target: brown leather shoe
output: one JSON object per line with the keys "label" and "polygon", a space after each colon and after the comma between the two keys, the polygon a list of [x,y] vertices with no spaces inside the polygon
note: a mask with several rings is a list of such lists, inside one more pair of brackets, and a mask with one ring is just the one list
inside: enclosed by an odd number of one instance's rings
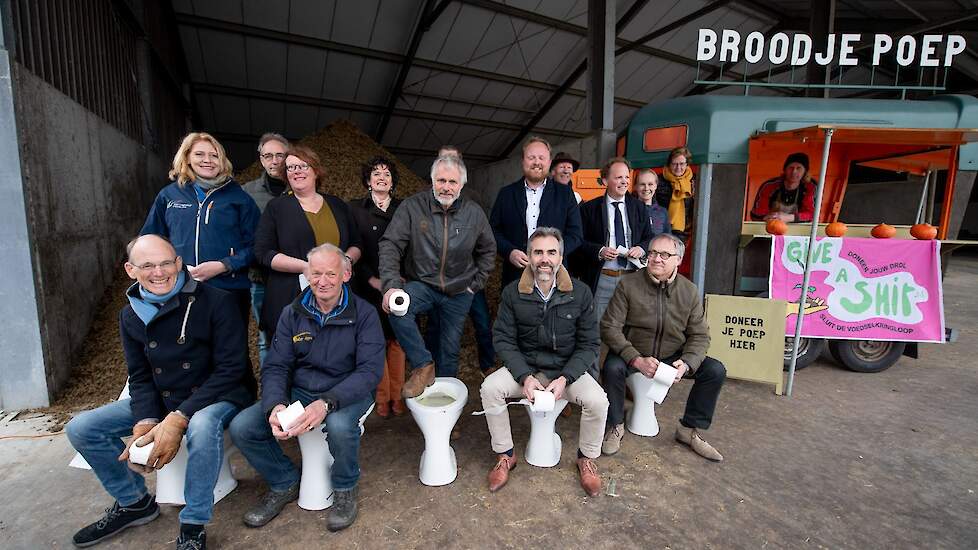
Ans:
{"label": "brown leather shoe", "polygon": [[511,457],[505,454],[497,454],[497,464],[490,470],[488,477],[488,485],[490,492],[496,492],[507,483],[509,475],[509,471],[515,468],[517,464],[517,460],[515,454]]}
{"label": "brown leather shoe", "polygon": [[411,375],[405,383],[402,388],[401,394],[404,399],[413,398],[422,394],[426,388],[434,383],[435,377],[435,368],[434,363],[429,363],[422,367],[412,370]]}
{"label": "brown leather shoe", "polygon": [[392,411],[395,416],[400,416],[406,413],[406,408],[403,399],[397,399],[393,401],[392,406]]}
{"label": "brown leather shoe", "polygon": [[391,413],[390,406],[389,402],[375,402],[375,411],[377,415],[383,418],[389,418]]}
{"label": "brown leather shoe", "polygon": [[601,481],[594,459],[586,457],[577,458],[577,464],[580,476],[580,482],[582,487],[588,495],[593,497],[599,494],[601,487]]}

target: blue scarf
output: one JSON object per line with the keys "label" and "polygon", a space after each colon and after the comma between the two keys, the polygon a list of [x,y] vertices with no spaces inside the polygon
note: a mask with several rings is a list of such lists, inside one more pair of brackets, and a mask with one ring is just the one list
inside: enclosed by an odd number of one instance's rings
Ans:
{"label": "blue scarf", "polygon": [[127,297],[131,306],[136,314],[146,325],[155,318],[163,304],[178,293],[183,287],[186,281],[186,273],[182,271],[178,274],[176,283],[171,291],[164,295],[157,295],[147,291],[136,283],[131,287],[138,287],[139,298],[133,296],[127,291]]}
{"label": "blue scarf", "polygon": [[315,296],[313,295],[311,287],[306,289],[302,295],[301,304],[306,311],[316,319],[318,325],[321,327],[325,326],[326,322],[342,313],[348,305],[348,298],[347,285],[343,283],[342,292],[337,304],[330,312],[324,313],[320,310],[316,302]]}

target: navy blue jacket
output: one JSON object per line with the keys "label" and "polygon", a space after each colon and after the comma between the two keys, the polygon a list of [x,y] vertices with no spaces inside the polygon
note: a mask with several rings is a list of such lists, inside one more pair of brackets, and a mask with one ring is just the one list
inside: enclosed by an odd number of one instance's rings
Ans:
{"label": "navy blue jacket", "polygon": [[[572,260],[572,273],[588,285],[594,292],[604,261],[598,258],[599,250],[608,244],[609,233],[606,195],[603,194],[579,205],[584,235],[583,242]],[[650,223],[650,219],[645,204],[626,192],[624,199],[626,213],[632,239],[632,246],[638,246],[647,251],[650,242],[654,235]]]}
{"label": "navy blue jacket", "polygon": [[[243,409],[253,403],[256,395],[256,382],[247,362],[246,332],[237,303],[227,292],[193,280],[188,274],[183,289],[162,305],[157,315],[146,326],[129,304],[120,311],[120,332],[123,350],[128,367],[132,414],[136,420],[150,418],[162,419],[168,413],[178,409],[189,417],[205,407],[220,401],[230,401]],[[133,284],[128,293],[138,297],[138,287]]]}
{"label": "navy blue jacket", "polygon": [[[517,268],[509,262],[509,254],[515,249],[525,252],[527,248],[527,235],[526,213],[527,205],[525,189],[525,181],[523,178],[500,189],[490,215],[490,222],[496,242],[497,250],[503,261],[502,286],[521,277],[522,268]],[[577,201],[570,186],[560,184],[548,178],[540,203],[540,213],[537,223],[537,227],[554,227],[562,232],[564,243],[564,261],[582,244],[582,223]]]}
{"label": "navy blue jacket", "polygon": [[277,404],[291,404],[291,387],[297,387],[316,395],[337,409],[358,402],[370,396],[383,376],[386,342],[376,309],[370,303],[354,294],[347,284],[348,304],[339,314],[327,320],[324,326],[302,306],[302,299],[309,289],[300,294],[281,314],[272,343],[263,362],[261,372],[262,391],[261,402],[266,418]]}
{"label": "navy blue jacket", "polygon": [[232,179],[225,184],[211,191],[203,201],[199,201],[194,185],[189,182],[181,186],[174,181],[162,189],[155,199],[140,234],[156,234],[168,237],[185,263],[196,266],[205,261],[221,261],[231,270],[209,280],[208,283],[223,289],[246,289],[250,287],[248,268],[254,261],[253,249],[256,230],[261,214],[254,200]]}

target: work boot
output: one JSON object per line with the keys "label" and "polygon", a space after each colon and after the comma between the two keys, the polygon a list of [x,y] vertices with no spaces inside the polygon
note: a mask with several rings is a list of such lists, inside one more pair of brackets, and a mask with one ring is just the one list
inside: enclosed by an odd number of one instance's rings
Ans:
{"label": "work boot", "polygon": [[270,490],[265,493],[259,503],[245,513],[243,517],[243,521],[247,526],[255,528],[261,527],[265,525],[277,516],[284,508],[289,503],[297,500],[299,491],[299,484],[295,483],[292,487],[284,491],[278,491]]}
{"label": "work boot", "polygon": [[577,464],[580,476],[580,483],[582,487],[588,495],[593,497],[599,494],[601,487],[601,481],[594,459],[586,457],[577,458]]}
{"label": "work boot", "polygon": [[395,416],[400,416],[406,413],[406,408],[403,399],[395,399],[392,403],[392,408],[391,406],[392,411]]}
{"label": "work boot", "polygon": [[328,520],[327,527],[329,531],[334,532],[339,531],[348,527],[353,524],[358,514],[358,488],[355,487],[349,490],[336,490],[334,493],[334,500]]}
{"label": "work boot", "polygon": [[117,501],[112,507],[105,510],[105,514],[102,518],[78,531],[73,537],[73,544],[77,547],[86,547],[94,545],[130,527],[146,524],[157,518],[159,514],[159,508],[153,496],[147,494],[140,501],[129,507],[121,507]]}
{"label": "work boot", "polygon": [[625,432],[624,423],[611,427],[606,433],[602,446],[602,453],[606,455],[612,455],[618,452]]}
{"label": "work boot", "polygon": [[413,369],[410,376],[402,388],[402,398],[414,398],[422,394],[426,388],[434,383],[435,377],[435,367],[434,363],[429,363],[420,368]]}
{"label": "work boot", "polygon": [[176,541],[176,550],[206,550],[206,534],[202,526],[189,526],[181,525],[181,531],[179,536]]}
{"label": "work boot", "polygon": [[712,446],[704,439],[700,435],[698,431],[694,428],[689,428],[681,425],[677,428],[675,436],[676,440],[686,445],[690,446],[693,451],[705,458],[712,461],[719,462],[723,460],[723,456]]}
{"label": "work boot", "polygon": [[379,402],[379,401],[375,403],[375,411],[377,415],[385,419],[390,417],[391,412],[390,403],[388,402]]}
{"label": "work boot", "polygon": [[497,463],[490,471],[488,475],[488,485],[490,492],[495,492],[502,488],[507,483],[510,471],[516,467],[517,463],[515,452],[512,457],[504,453],[497,455]]}

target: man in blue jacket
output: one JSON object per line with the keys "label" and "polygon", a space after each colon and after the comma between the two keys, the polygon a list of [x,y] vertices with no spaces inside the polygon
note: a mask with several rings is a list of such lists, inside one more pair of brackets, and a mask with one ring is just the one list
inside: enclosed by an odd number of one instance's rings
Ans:
{"label": "man in blue jacket", "polygon": [[502,287],[519,278],[528,264],[526,250],[528,237],[538,227],[554,227],[563,234],[565,257],[569,257],[582,243],[582,223],[577,201],[570,186],[557,184],[547,177],[551,162],[551,145],[544,139],[533,135],[524,144],[522,161],[523,177],[500,190],[493,206],[490,219],[498,253],[503,260]]}
{"label": "man in blue jacket", "polygon": [[[361,433],[359,423],[374,401],[373,393],[383,374],[386,342],[376,308],[351,292],[348,285],[352,272],[350,260],[333,244],[323,244],[309,251],[306,275],[310,286],[281,314],[272,343],[262,367],[262,399],[236,417],[230,428],[232,439],[253,467],[264,477],[270,489],[258,504],[244,515],[244,523],[251,527],[263,526],[277,516],[286,505],[298,497],[300,473],[275,440],[286,440],[316,428],[325,421],[325,437],[334,460],[330,472],[335,495],[327,526],[330,531],[338,531],[351,525],[358,515],[357,486],[360,473],[358,456]],[[284,430],[276,415],[294,400],[301,402],[305,412]]]}
{"label": "man in blue jacket", "polygon": [[[128,368],[130,397],[78,415],[65,428],[70,441],[91,467],[106,490],[117,500],[102,519],[77,532],[72,542],[79,547],[91,546],[127,528],[148,523],[158,516],[159,508],[140,474],[162,468],[174,458],[186,433],[188,452],[185,489],[186,506],[181,510],[177,549],[205,548],[204,526],[212,516],[214,488],[218,479],[224,446],[223,432],[235,414],[255,401],[256,385],[242,345],[245,329],[233,299],[224,291],[193,280],[183,268],[182,261],[169,241],[157,235],[144,235],[133,240],[128,247],[127,274],[136,281],[127,292],[129,303],[120,313],[120,334]],[[140,446],[154,443],[146,467],[128,462],[130,447],[138,438]],[[131,433],[133,438],[128,446],[120,439]]]}

